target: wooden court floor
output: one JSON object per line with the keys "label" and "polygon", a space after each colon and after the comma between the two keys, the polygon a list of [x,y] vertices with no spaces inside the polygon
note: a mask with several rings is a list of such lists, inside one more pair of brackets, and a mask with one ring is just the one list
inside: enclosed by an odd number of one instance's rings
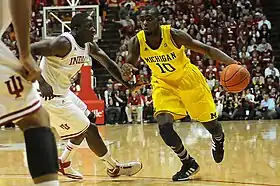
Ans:
{"label": "wooden court floor", "polygon": [[[225,159],[220,165],[216,164],[212,159],[210,152],[211,144],[209,135],[203,127],[197,123],[176,123],[175,127],[191,155],[196,158],[201,167],[200,171],[193,179],[186,182],[172,182],[170,178],[173,174],[179,170],[181,165],[178,159],[173,153],[163,142],[158,132],[156,124],[105,126],[100,126],[100,131],[108,146],[113,156],[120,161],[141,160],[143,163],[143,170],[133,177],[120,177],[116,179],[112,179],[106,176],[106,171],[103,165],[88,148],[86,143],[83,143],[81,148],[77,152],[74,158],[73,166],[79,170],[84,176],[84,180],[79,182],[60,176],[61,186],[159,186],[182,185],[195,186],[199,185],[222,186],[239,186],[246,185],[255,186],[259,185],[274,186],[280,186],[280,120],[272,121],[247,121],[223,122],[226,137],[225,148]],[[0,130],[0,186],[26,186],[33,185],[28,172],[24,148],[23,137],[18,129],[16,130]],[[64,142],[58,140],[59,155],[62,151],[61,147]]]}

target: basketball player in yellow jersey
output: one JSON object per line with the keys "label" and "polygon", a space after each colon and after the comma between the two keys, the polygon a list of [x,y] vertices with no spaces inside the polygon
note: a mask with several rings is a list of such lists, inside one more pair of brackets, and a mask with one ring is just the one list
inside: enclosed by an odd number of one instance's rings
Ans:
{"label": "basketball player in yellow jersey", "polygon": [[191,63],[189,58],[185,54],[185,47],[197,52],[207,55],[213,59],[220,61],[226,64],[238,63],[218,49],[204,44],[191,38],[188,34],[180,30],[172,28],[168,25],[160,26],[158,18],[159,13],[156,7],[149,5],[142,10],[140,14],[140,20],[143,30],[139,32],[136,36],[131,39],[128,45],[128,50],[127,62],[122,67],[123,78],[129,80],[138,60],[140,56],[152,71],[152,78],[151,82],[153,89],[153,98],[155,110],[155,116],[158,122],[160,134],[165,143],[178,155],[183,164],[181,170],[172,177],[172,181],[182,181],[187,179],[199,171],[199,166],[195,160],[189,154],[183,145],[180,138],[173,128],[173,124],[174,120],[182,118],[186,116],[186,112],[194,119],[202,123],[207,130],[211,133],[213,142],[212,153],[215,162],[219,163],[223,160],[224,154],[224,135],[221,124],[217,120],[216,108],[209,88],[204,77],[196,66]]}

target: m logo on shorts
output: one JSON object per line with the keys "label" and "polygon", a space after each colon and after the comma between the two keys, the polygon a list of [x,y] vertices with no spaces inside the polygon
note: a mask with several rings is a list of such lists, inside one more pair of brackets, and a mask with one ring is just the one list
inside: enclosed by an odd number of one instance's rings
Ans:
{"label": "m logo on shorts", "polygon": [[11,95],[16,95],[15,99],[16,98],[22,97],[21,96],[22,91],[23,93],[24,88],[22,84],[21,77],[17,76],[18,77],[12,76],[11,75],[10,80],[9,80],[4,83],[7,85],[8,91]]}
{"label": "m logo on shorts", "polygon": [[66,124],[62,124],[58,127],[60,127],[65,130],[69,130],[70,128],[67,123]]}
{"label": "m logo on shorts", "polygon": [[216,112],[214,113],[209,114],[211,115],[211,119],[216,119],[217,117],[217,113]]}

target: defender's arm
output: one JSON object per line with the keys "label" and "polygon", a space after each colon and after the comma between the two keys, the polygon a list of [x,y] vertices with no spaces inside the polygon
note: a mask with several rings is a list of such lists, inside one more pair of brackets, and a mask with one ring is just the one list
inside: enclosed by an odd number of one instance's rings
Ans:
{"label": "defender's arm", "polygon": [[71,44],[69,40],[66,37],[60,36],[52,40],[45,40],[38,42],[35,43],[31,45],[31,52],[33,55],[48,56],[55,56],[63,58],[64,57],[71,51]]}
{"label": "defender's arm", "polygon": [[194,39],[188,34],[181,30],[173,29],[172,27],[171,32],[172,38],[173,38],[176,44],[180,47],[183,45],[192,50],[200,53],[208,55],[209,57],[213,59],[221,62],[227,64],[225,65],[233,64],[237,64],[237,62],[226,54],[220,50],[216,48],[205,44],[199,41]]}
{"label": "defender's arm", "polygon": [[95,59],[101,63],[109,72],[113,77],[121,83],[128,88],[132,87],[131,86],[131,85],[124,81],[122,78],[121,70],[115,62],[111,59],[108,56],[102,49],[100,49],[96,43],[92,42],[93,43],[89,43],[90,49],[90,55]]}

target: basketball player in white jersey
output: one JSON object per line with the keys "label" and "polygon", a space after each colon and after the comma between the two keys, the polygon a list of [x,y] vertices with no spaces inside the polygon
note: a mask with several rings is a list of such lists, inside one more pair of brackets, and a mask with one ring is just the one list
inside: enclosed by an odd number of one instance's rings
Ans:
{"label": "basketball player in white jersey", "polygon": [[[40,69],[32,57],[29,44],[29,27],[31,11],[31,0],[0,0],[0,37],[12,21],[15,31],[19,49],[20,62],[0,39],[0,125],[7,123],[5,122],[14,121],[18,125],[23,132],[25,140],[28,164],[29,170],[35,185],[40,186],[58,186],[57,173],[58,168],[57,159],[57,150],[54,136],[49,127],[49,115],[41,106],[40,98],[32,82],[36,80],[40,75]],[[38,158],[40,157],[44,157],[44,159]]]}
{"label": "basketball player in white jersey", "polygon": [[122,175],[132,176],[141,170],[142,166],[141,162],[131,162],[122,164],[113,159],[98,132],[95,122],[95,118],[94,114],[90,112],[84,102],[82,101],[73,93],[69,89],[71,84],[70,79],[77,74],[90,55],[104,65],[111,74],[120,82],[129,88],[136,87],[131,85],[122,80],[120,69],[93,41],[95,31],[93,19],[86,13],[79,13],[72,18],[71,25],[71,33],[64,33],[55,39],[43,41],[33,44],[31,47],[33,54],[43,56],[40,66],[42,70],[42,76],[39,82],[39,88],[44,99],[43,105],[50,114],[51,126],[54,127],[62,139],[69,139],[65,149],[62,155],[59,159],[59,172],[68,177],[75,179],[83,179],[82,175],[71,167],[71,158],[77,148],[85,138],[91,150],[104,162],[107,169],[107,174],[112,177],[116,177]]}

